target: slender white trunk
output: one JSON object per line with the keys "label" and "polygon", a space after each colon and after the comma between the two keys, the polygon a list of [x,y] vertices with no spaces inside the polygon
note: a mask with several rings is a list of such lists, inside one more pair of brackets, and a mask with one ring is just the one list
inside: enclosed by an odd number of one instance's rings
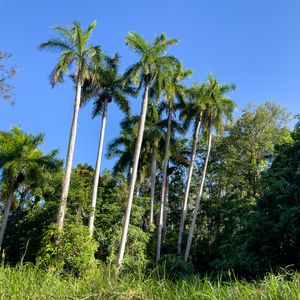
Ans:
{"label": "slender white trunk", "polygon": [[199,208],[200,202],[202,197],[204,184],[207,168],[210,152],[211,148],[212,136],[212,131],[210,127],[209,130],[208,145],[206,157],[203,170],[199,192],[197,196],[197,197],[193,214],[193,217],[189,232],[187,244],[185,253],[184,257],[184,261],[187,262],[189,255],[193,237],[195,228],[195,225]]}
{"label": "slender white trunk", "polygon": [[156,175],[157,156],[157,146],[155,145],[153,145],[153,149],[151,161],[151,194],[150,213],[150,227],[153,225],[154,213],[155,193]]}
{"label": "slender white trunk", "polygon": [[166,237],[167,233],[167,228],[168,210],[169,192],[169,179],[167,175],[166,189],[165,194],[165,199],[164,214],[163,225],[162,238],[162,242],[165,242]]}
{"label": "slender white trunk", "polygon": [[158,228],[158,237],[157,244],[156,259],[157,263],[160,259],[161,250],[162,232],[163,225],[164,209],[164,205],[166,188],[167,176],[167,171],[169,155],[169,149],[171,130],[171,110],[169,110],[168,118],[168,122],[167,137],[165,147],[165,154],[163,166],[163,175],[162,186],[161,195],[160,212]]}
{"label": "slender white trunk", "polygon": [[62,184],[62,190],[59,209],[57,217],[57,228],[58,232],[62,230],[64,222],[66,211],[67,199],[69,190],[71,175],[73,159],[74,151],[76,136],[78,121],[78,114],[80,106],[81,94],[81,85],[80,81],[77,82],[74,109],[72,124],[70,132],[69,142],[67,156],[66,165],[63,179]]}
{"label": "slender white trunk", "polygon": [[5,203],[4,212],[2,221],[0,231],[0,249],[1,251],[4,236],[6,229],[9,215],[13,199],[13,197],[14,193],[12,191],[9,195],[9,196]]}
{"label": "slender white trunk", "polygon": [[193,139],[193,143],[189,167],[187,180],[185,193],[183,202],[179,229],[177,248],[177,252],[179,256],[181,253],[182,237],[184,229],[184,225],[186,217],[187,211],[188,201],[191,182],[192,177],[193,173],[194,163],[196,155],[199,133],[201,125],[202,118],[202,114],[201,112],[200,118],[195,128]]}
{"label": "slender white trunk", "polygon": [[98,150],[95,169],[93,185],[92,197],[91,206],[91,213],[89,219],[89,231],[91,236],[93,236],[94,228],[95,212],[96,206],[97,196],[99,181],[101,162],[104,138],[106,124],[107,116],[107,110],[108,104],[106,100],[105,100],[104,104],[102,117],[101,130],[98,148]]}
{"label": "slender white trunk", "polygon": [[118,270],[121,266],[123,261],[124,256],[127,237],[132,205],[133,197],[135,186],[137,175],[138,166],[140,154],[143,138],[145,123],[146,116],[148,104],[148,100],[149,86],[146,84],[145,88],[142,105],[141,104],[141,109],[138,134],[136,143],[133,164],[132,173],[130,179],[129,193],[128,197],[127,206],[124,223],[120,246],[118,258]]}

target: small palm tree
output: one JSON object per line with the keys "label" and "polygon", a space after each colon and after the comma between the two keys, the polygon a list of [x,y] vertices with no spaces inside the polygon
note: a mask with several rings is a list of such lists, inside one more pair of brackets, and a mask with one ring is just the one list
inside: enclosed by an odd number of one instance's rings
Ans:
{"label": "small palm tree", "polygon": [[104,59],[104,66],[101,60],[93,70],[95,77],[91,80],[86,81],[83,88],[83,103],[86,103],[90,99],[94,99],[93,118],[101,114],[102,114],[101,128],[96,163],[94,176],[91,206],[91,213],[89,219],[89,230],[91,235],[93,235],[96,203],[99,180],[101,161],[105,129],[106,125],[108,104],[114,101],[124,113],[129,114],[129,103],[126,97],[127,94],[134,95],[134,89],[129,85],[123,83],[123,77],[118,74],[120,56],[116,53],[115,56],[111,58],[107,56]]}
{"label": "small palm tree", "polygon": [[231,84],[221,84],[217,81],[211,73],[205,88],[205,96],[207,100],[206,107],[204,114],[204,126],[208,141],[207,144],[207,151],[205,160],[198,194],[197,196],[193,214],[192,223],[191,223],[184,257],[184,261],[187,262],[191,246],[194,233],[197,216],[200,204],[202,197],[207,167],[209,159],[212,141],[212,135],[214,128],[219,135],[223,130],[224,122],[232,119],[232,114],[235,108],[235,104],[231,99],[226,96],[226,93],[235,89],[235,86]]}
{"label": "small palm tree", "polygon": [[70,71],[71,67],[75,67],[75,73],[73,77],[76,85],[76,90],[73,117],[70,133],[69,140],[65,171],[62,184],[62,190],[59,209],[57,219],[57,228],[59,232],[63,227],[66,210],[67,200],[69,190],[72,167],[78,120],[78,115],[81,99],[82,86],[85,80],[91,78],[91,66],[95,63],[99,61],[102,55],[99,47],[95,46],[88,46],[88,41],[95,26],[96,26],[95,20],[84,32],[80,25],[80,24],[76,22],[71,26],[65,28],[58,26],[52,28],[58,33],[59,37],[50,39],[46,42],[39,45],[39,49],[43,50],[44,49],[59,52],[60,57],[58,62],[50,75],[50,81],[53,86],[63,82],[64,76]]}
{"label": "small palm tree", "polygon": [[181,102],[185,102],[185,94],[186,88],[181,82],[191,75],[193,71],[191,70],[182,70],[182,63],[178,63],[173,69],[169,75],[167,80],[164,81],[164,96],[166,104],[166,109],[168,117],[167,136],[165,146],[165,151],[163,165],[163,174],[161,195],[160,208],[160,212],[158,226],[158,235],[156,257],[156,261],[160,261],[161,246],[162,236],[162,232],[164,220],[164,208],[166,195],[167,185],[167,175],[169,156],[170,139],[171,135],[172,127],[172,115],[174,114],[176,107],[175,102],[175,98],[180,99]]}
{"label": "small palm tree", "polygon": [[19,127],[15,127],[9,132],[0,131],[0,155],[1,187],[1,196],[5,203],[4,212],[0,232],[0,248],[1,248],[9,216],[15,193],[21,186],[26,186],[27,188],[39,186],[43,185],[49,178],[50,174],[59,170],[61,166],[61,162],[56,159],[57,151],[53,151],[46,155],[41,152],[38,147],[43,141],[43,137],[41,134],[37,135],[31,135],[23,133]]}
{"label": "small palm tree", "polygon": [[[119,173],[123,173],[127,175],[128,182],[130,179],[130,175],[132,172],[131,167],[132,167],[134,148],[135,150],[135,143],[137,135],[139,116],[135,115],[134,116],[126,115],[124,119],[120,123],[121,128],[119,136],[115,138],[108,144],[107,149],[106,157],[109,159],[115,158],[117,159],[114,165],[112,170],[114,175],[117,175]],[[144,165],[144,161],[146,161],[145,156],[148,156],[148,152],[147,155],[144,146],[141,152],[138,172],[139,174]]]}
{"label": "small palm tree", "polygon": [[206,105],[205,88],[206,86],[204,82],[202,85],[194,84],[193,83],[193,87],[187,90],[187,93],[189,101],[186,103],[180,103],[179,107],[180,111],[180,117],[184,122],[184,126],[187,131],[192,124],[193,129],[192,150],[190,154],[190,161],[188,170],[188,174],[185,191],[182,207],[178,238],[177,249],[178,255],[182,254],[181,253],[182,237],[184,229],[184,224],[186,216],[188,203],[189,194],[194,165],[196,154],[199,135],[202,121],[203,113],[205,111]]}
{"label": "small palm tree", "polygon": [[118,258],[118,268],[120,268],[123,260],[131,212],[132,203],[136,180],[141,147],[142,143],[148,103],[149,90],[153,85],[154,83],[158,82],[158,94],[161,90],[162,83],[166,76],[166,71],[173,65],[178,63],[174,57],[166,54],[166,51],[169,46],[179,43],[177,39],[167,39],[165,35],[163,34],[155,38],[153,42],[149,44],[137,33],[129,33],[129,35],[125,38],[126,44],[136,52],[140,57],[139,61],[129,68],[125,74],[125,77],[136,85],[138,92],[143,86],[144,92],[141,110],[139,124],[133,162],[132,172],[130,180],[128,200],[120,246]]}

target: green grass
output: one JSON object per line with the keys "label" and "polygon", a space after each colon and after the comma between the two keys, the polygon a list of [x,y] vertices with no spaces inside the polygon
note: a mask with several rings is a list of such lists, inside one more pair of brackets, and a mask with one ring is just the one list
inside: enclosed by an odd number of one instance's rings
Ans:
{"label": "green grass", "polygon": [[81,299],[183,299],[247,299],[251,300],[260,299],[270,299],[275,300],[290,299],[300,299],[300,273],[276,275],[269,274],[262,280],[258,282],[250,282],[233,280],[226,282],[211,282],[207,278],[193,277],[188,281],[180,280],[176,282],[171,282],[166,279],[142,278],[127,275],[118,278],[107,270],[101,268],[82,278],[75,278],[71,276],[63,276],[58,274],[53,271],[45,271],[29,266],[20,266],[15,268],[0,266],[0,299]]}

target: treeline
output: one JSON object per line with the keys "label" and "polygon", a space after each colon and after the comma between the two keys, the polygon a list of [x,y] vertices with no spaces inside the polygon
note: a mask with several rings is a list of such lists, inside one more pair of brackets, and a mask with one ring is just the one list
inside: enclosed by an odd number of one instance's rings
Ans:
{"label": "treeline", "polygon": [[[231,269],[243,276],[256,276],[273,268],[289,266],[298,267],[298,212],[299,198],[297,178],[298,169],[299,125],[292,133],[287,127],[291,117],[284,109],[273,103],[267,102],[259,106],[250,106],[244,109],[241,116],[234,122],[232,116],[236,104],[227,96],[236,87],[231,84],[221,84],[211,73],[207,81],[187,87],[186,82],[193,71],[183,69],[182,63],[175,57],[167,53],[167,48],[178,43],[177,39],[167,39],[163,33],[148,44],[139,34],[131,33],[125,38],[126,43],[140,58],[121,75],[118,70],[119,56],[110,57],[104,54],[99,46],[88,46],[88,40],[96,23],[91,24],[85,32],[77,22],[67,28],[53,27],[59,35],[38,47],[59,52],[59,60],[50,76],[51,83],[55,85],[62,82],[65,74],[70,73],[76,87],[74,110],[65,169],[55,152],[44,154],[38,149],[44,138],[40,135],[29,135],[16,128],[0,134],[1,199],[4,206],[0,235],[0,246],[4,251],[6,261],[13,263],[23,260],[34,262],[39,265],[71,270],[75,274],[79,274],[100,261],[128,270],[165,265],[181,274],[196,272],[201,273]],[[93,100],[93,118],[101,114],[102,122],[95,169],[85,164],[72,168],[79,107]],[[109,105],[113,100],[124,113],[120,135],[110,142],[106,154],[108,158],[117,158],[113,170],[100,174],[104,135]],[[141,115],[131,115],[128,96],[135,97],[142,94]]]}

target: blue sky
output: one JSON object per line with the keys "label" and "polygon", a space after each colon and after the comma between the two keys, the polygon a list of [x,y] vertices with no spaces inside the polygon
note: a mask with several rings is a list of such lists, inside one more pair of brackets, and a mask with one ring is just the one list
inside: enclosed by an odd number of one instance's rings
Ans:
{"label": "blue sky", "polygon": [[[258,104],[268,100],[276,101],[293,113],[300,113],[300,0],[294,0],[180,0],[125,1],[59,0],[46,1],[34,0],[21,1],[13,0],[0,0],[1,17],[0,22],[0,50],[13,53],[14,57],[10,61],[17,66],[18,74],[11,83],[15,86],[15,107],[4,101],[0,101],[0,130],[7,130],[12,126],[18,124],[27,132],[41,132],[45,134],[44,151],[58,148],[63,159],[66,154],[74,97],[74,90],[69,80],[53,89],[49,84],[48,76],[56,61],[58,55],[51,53],[38,51],[36,46],[54,34],[50,28],[53,25],[67,25],[78,19],[84,27],[97,19],[97,25],[90,42],[102,45],[103,50],[110,54],[117,52],[121,54],[121,69],[125,70],[127,66],[135,62],[136,56],[124,45],[124,38],[129,31],[136,31],[150,41],[155,34],[165,33],[170,37],[178,38],[182,43],[172,49],[172,53],[182,60],[185,68],[190,68],[196,70],[191,80],[198,81],[205,80],[211,70],[221,82],[236,83],[237,89],[231,95],[240,110],[250,102]],[[79,124],[74,163],[86,162],[94,166],[100,127],[100,119],[91,119],[91,107],[88,105],[80,111]],[[117,136],[122,115],[115,106],[110,105],[105,143]],[[138,112],[141,101],[140,97],[132,101],[133,110]],[[102,169],[111,167],[113,162],[104,159]]]}

